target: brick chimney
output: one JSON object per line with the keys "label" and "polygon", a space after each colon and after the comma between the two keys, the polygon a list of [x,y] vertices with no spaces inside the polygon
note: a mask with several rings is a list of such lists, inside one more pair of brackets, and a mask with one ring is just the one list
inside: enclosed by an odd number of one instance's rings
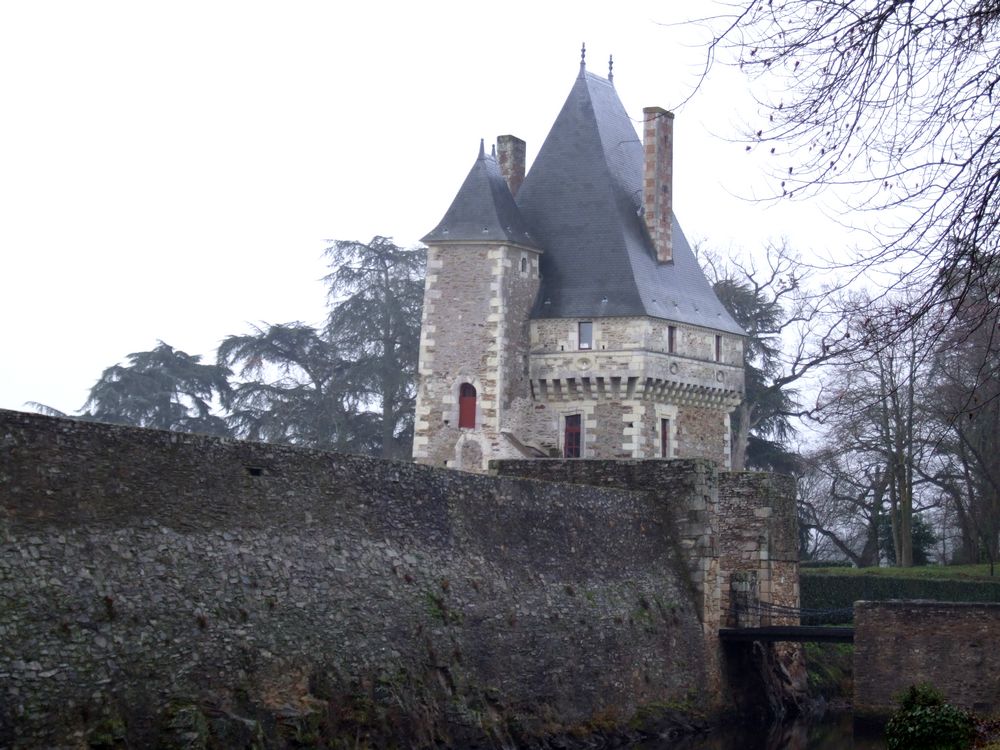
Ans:
{"label": "brick chimney", "polygon": [[512,135],[500,135],[497,140],[497,157],[500,170],[507,183],[511,193],[515,196],[525,177],[526,145],[524,141]]}
{"label": "brick chimney", "polygon": [[672,155],[674,114],[659,107],[646,107],[644,111],[644,147],[645,153],[643,198],[644,218],[656,252],[658,263],[672,262]]}

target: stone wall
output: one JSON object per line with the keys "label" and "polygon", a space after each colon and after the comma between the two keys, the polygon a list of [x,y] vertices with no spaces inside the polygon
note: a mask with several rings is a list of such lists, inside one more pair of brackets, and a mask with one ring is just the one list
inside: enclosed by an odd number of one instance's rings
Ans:
{"label": "stone wall", "polygon": [[[676,354],[680,358],[689,358],[713,362],[715,354],[715,338],[720,332],[687,324],[648,317],[611,317],[607,318],[574,318],[536,319],[531,322],[531,348],[534,353],[578,352],[578,324],[587,320],[593,323],[593,351],[626,351],[637,350]],[[743,338],[723,332],[722,363],[743,367]],[[668,352],[668,327],[675,328],[675,352]]]}
{"label": "stone wall", "polygon": [[[490,459],[562,455],[564,416],[578,413],[583,421],[583,458],[604,459],[660,457],[659,418],[670,416],[673,438],[672,456],[708,458],[727,466],[729,461],[727,413],[740,401],[744,388],[743,337],[722,333],[721,360],[715,361],[716,331],[645,317],[593,318],[593,347],[579,350],[578,325],[584,319],[528,320],[539,285],[537,252],[522,248],[484,243],[457,243],[431,246],[428,251],[414,436],[414,457],[419,463],[482,472]],[[475,428],[459,428],[459,389],[464,382],[475,387],[477,395]],[[674,329],[675,351],[670,351],[668,330]]]}
{"label": "stone wall", "polygon": [[[584,431],[584,457],[590,459],[661,458],[659,431],[661,418],[671,419],[672,444],[669,457],[706,458],[727,466],[730,462],[728,411],[740,402],[744,387],[742,337],[722,334],[721,361],[715,362],[715,331],[646,317],[532,320],[529,371],[536,408],[547,409],[550,419],[536,422],[518,435],[523,442],[538,447],[545,455],[560,455],[561,425],[556,416],[569,413],[585,414],[594,424],[590,434]],[[579,349],[578,326],[585,319],[593,324],[593,348]],[[674,328],[675,349],[670,351],[668,330]]]}
{"label": "stone wall", "polygon": [[500,738],[627,722],[644,705],[714,702],[712,668],[692,584],[706,574],[692,565],[691,549],[714,543],[699,533],[712,503],[708,465],[661,466],[660,481],[678,481],[672,507],[644,492],[482,476],[351,456],[50,418],[0,410],[0,746],[41,746],[123,740],[136,747],[153,745],[172,733],[184,743],[207,732],[227,734],[229,744],[250,744],[261,736],[275,743],[288,731],[299,744],[316,743],[316,732],[362,732],[375,715],[396,722],[422,741],[463,744],[463,732]]}
{"label": "stone wall", "polygon": [[[795,480],[789,476],[752,472],[722,472],[719,476],[718,530],[720,567],[731,574],[746,574],[760,600],[778,607],[763,609],[755,625],[798,624],[798,617],[784,616],[780,607],[799,608],[798,545],[798,526],[795,502]],[[721,592],[722,600],[720,605],[724,620],[730,628],[737,625],[730,596],[733,586],[724,586]]]}
{"label": "stone wall", "polygon": [[[734,669],[724,670],[718,638],[718,628],[736,625],[731,599],[732,587],[752,579],[753,601],[764,602],[763,609],[755,608],[756,621],[742,624],[759,625],[762,610],[771,624],[791,624],[796,618],[779,616],[767,605],[799,607],[797,523],[794,480],[790,477],[749,472],[719,472],[714,463],[703,459],[670,460],[514,460],[491,462],[491,469],[499,475],[524,477],[580,485],[621,488],[644,493],[670,516],[687,567],[689,584],[694,592],[705,640],[705,653],[714,679],[727,673],[735,680],[741,679]],[[797,646],[776,650],[776,663],[796,690],[803,691],[805,675]],[[741,686],[713,683],[719,695],[733,697]]]}
{"label": "stone wall", "polygon": [[[528,339],[528,316],[539,286],[538,255],[535,251],[502,245],[466,243],[430,246],[428,253],[419,360],[419,378],[415,417],[414,458],[421,463],[473,471],[484,471],[489,458],[522,456],[518,446],[502,436],[514,423],[533,417],[527,373]],[[464,382],[474,386],[477,393],[475,429],[459,428],[459,388]]]}
{"label": "stone wall", "polygon": [[956,603],[920,601],[855,602],[854,697],[855,716],[864,720],[885,720],[897,706],[893,697],[913,684],[928,682],[944,693],[948,700],[958,706],[985,714],[1000,712],[1000,651],[996,648],[1000,633],[1000,603]]}

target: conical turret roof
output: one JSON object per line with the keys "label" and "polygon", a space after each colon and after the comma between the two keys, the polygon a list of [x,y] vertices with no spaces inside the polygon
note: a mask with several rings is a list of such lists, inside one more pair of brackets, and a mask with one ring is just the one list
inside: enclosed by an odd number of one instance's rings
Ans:
{"label": "conical turret roof", "polygon": [[541,260],[541,288],[532,315],[536,318],[630,316],[650,316],[745,335],[714,294],[678,224],[673,216],[673,261],[659,264],[642,215],[644,148],[611,82],[589,73],[582,70],[517,195],[517,206],[534,240],[545,250]]}
{"label": "conical turret roof", "polygon": [[517,244],[537,249],[538,244],[527,230],[523,219],[494,156],[486,154],[482,141],[478,157],[444,217],[435,229],[421,239],[425,244],[440,244],[446,242],[496,242]]}

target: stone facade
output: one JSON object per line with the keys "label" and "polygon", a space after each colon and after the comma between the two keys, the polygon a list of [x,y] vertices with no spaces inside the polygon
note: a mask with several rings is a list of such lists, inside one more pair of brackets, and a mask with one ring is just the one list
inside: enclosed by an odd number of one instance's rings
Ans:
{"label": "stone facade", "polygon": [[[583,458],[643,458],[706,457],[726,467],[729,463],[728,411],[739,403],[743,385],[743,338],[653,318],[618,318],[592,319],[573,318],[532,320],[529,378],[536,402],[558,410],[549,420],[536,419],[531,426],[540,432],[525,432],[523,442],[539,447],[544,454],[560,455],[562,430],[558,414],[582,413],[592,418],[592,432],[585,430]],[[581,323],[591,323],[593,336],[590,348],[581,349],[578,334]],[[666,452],[662,446],[662,422],[666,418],[669,424]],[[715,361],[716,337],[720,338],[720,359]]]}
{"label": "stone facade", "polygon": [[[667,461],[633,460],[511,460],[494,462],[491,467],[495,474],[590,486],[625,489],[646,494],[653,506],[666,515],[666,524],[675,529],[702,626],[713,690],[731,705],[741,701],[740,670],[726,667],[718,638],[719,627],[798,624],[797,616],[784,615],[783,608],[799,609],[797,518],[794,481],[791,477],[751,472],[719,472],[713,463],[702,459]],[[801,682],[805,678],[797,645],[781,645],[772,651],[782,663],[785,675]],[[754,622],[737,622],[732,590],[744,588],[747,582],[752,582]]]}
{"label": "stone facade", "polygon": [[957,706],[986,715],[1000,711],[1000,652],[996,647],[1000,632],[1000,603],[956,603],[928,601],[855,602],[854,698],[853,705],[856,718],[866,721],[884,721],[897,707],[895,697],[911,685],[928,682],[943,692],[947,700]]}
{"label": "stone facade", "polygon": [[[538,251],[516,246],[463,243],[429,247],[419,357],[419,378],[414,437],[414,457],[418,462],[484,473],[489,459],[523,455],[508,435],[515,434],[524,411],[531,409],[527,375],[528,345],[528,316],[538,288]],[[476,398],[474,427],[459,427],[460,388],[465,383],[475,388]]]}
{"label": "stone facade", "polygon": [[[740,403],[744,391],[743,332],[712,292],[673,216],[673,114],[657,108],[646,109],[643,147],[610,82],[588,75],[581,65],[581,76],[530,172],[525,176],[525,143],[511,136],[500,136],[493,158],[484,149],[441,222],[424,240],[429,246],[413,456],[419,463],[483,472],[491,459],[560,456],[591,459],[706,458],[728,468],[731,454],[729,413]],[[461,384],[475,388],[476,420],[458,425]]]}
{"label": "stone facade", "polygon": [[[490,460],[534,456],[562,456],[566,415],[581,415],[583,459],[704,457],[726,467],[730,464],[729,411],[741,401],[743,385],[743,337],[650,317],[528,319],[538,288],[539,252],[515,246],[449,244],[429,247],[420,350],[419,382],[413,457],[420,463],[483,472]],[[477,410],[474,428],[458,427],[459,388],[463,382],[476,387]],[[591,325],[592,340],[581,349],[580,323]],[[667,447],[663,448],[663,420],[667,420]]]}
{"label": "stone facade", "polygon": [[[716,638],[729,546],[718,525],[726,498],[715,467],[706,461],[522,461],[501,464],[506,476],[490,477],[352,456],[0,411],[0,576],[5,606],[0,607],[0,746],[29,747],[95,743],[158,746],[209,734],[218,745],[301,746],[310,737],[371,730],[346,719],[361,705],[368,716],[398,716],[413,744],[462,746],[464,737],[510,747],[515,727],[521,738],[574,728],[625,725],[648,707],[685,704],[718,709],[724,700]],[[775,514],[758,513],[760,539],[771,539],[784,503],[774,487]],[[767,565],[778,555],[756,554],[757,565]]]}

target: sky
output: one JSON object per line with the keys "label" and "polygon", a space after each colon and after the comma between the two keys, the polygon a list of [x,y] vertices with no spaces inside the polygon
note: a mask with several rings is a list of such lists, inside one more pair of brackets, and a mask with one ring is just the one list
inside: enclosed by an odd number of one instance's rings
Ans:
{"label": "sky", "polygon": [[0,5],[0,408],[27,410],[26,402],[39,402],[68,413],[79,410],[103,369],[162,341],[210,361],[221,338],[248,332],[251,324],[322,321],[325,308],[325,240],[390,236],[403,246],[413,245],[440,220],[478,154],[479,140],[509,133],[526,140],[529,166],[578,75],[581,43],[586,41],[588,69],[604,77],[613,54],[615,86],[628,112],[639,123],[644,105],[675,110],[674,210],[688,238],[737,257],[752,255],[768,241],[784,238],[805,257],[836,254],[849,240],[830,209],[815,203],[762,203],[749,199],[769,193],[759,160],[734,138],[759,114],[739,71],[718,66],[699,88],[706,52],[704,27],[686,22],[718,11],[706,0],[663,2],[388,2],[177,0],[170,2],[39,0]]}

